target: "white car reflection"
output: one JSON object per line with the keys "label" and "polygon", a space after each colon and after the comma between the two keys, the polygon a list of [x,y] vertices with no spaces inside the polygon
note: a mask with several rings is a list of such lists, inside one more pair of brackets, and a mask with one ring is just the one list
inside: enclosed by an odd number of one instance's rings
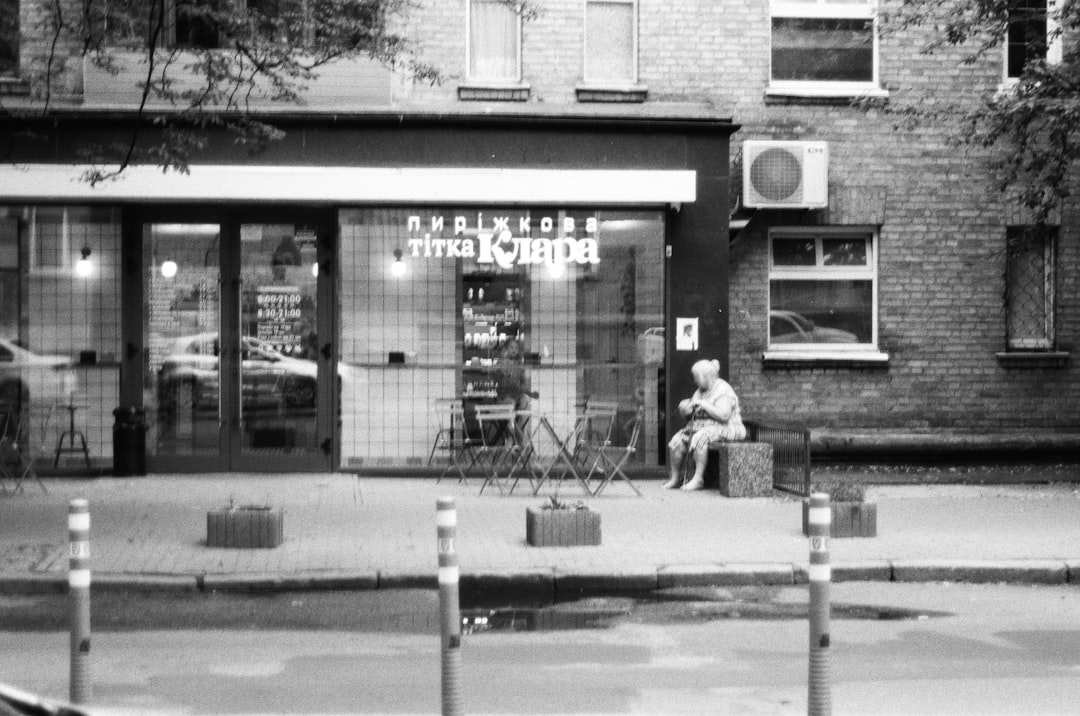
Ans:
{"label": "white car reflection", "polygon": [[816,326],[813,321],[796,312],[784,310],[770,310],[770,343],[858,343],[857,335],[840,329]]}
{"label": "white car reflection", "polygon": [[[317,398],[317,363],[313,360],[285,356],[260,339],[248,336],[242,338],[241,373],[242,404],[247,408],[285,405],[289,407],[315,407]],[[218,370],[220,347],[217,333],[204,333],[178,339],[163,362],[159,376],[159,396],[165,405],[175,399],[177,390],[182,386],[190,386],[193,406],[209,409],[217,409],[220,379]]]}
{"label": "white car reflection", "polygon": [[31,404],[49,405],[61,402],[69,398],[76,388],[77,380],[74,369],[74,362],[70,357],[57,355],[39,355],[25,349],[6,339],[0,339],[0,403],[23,405]]}

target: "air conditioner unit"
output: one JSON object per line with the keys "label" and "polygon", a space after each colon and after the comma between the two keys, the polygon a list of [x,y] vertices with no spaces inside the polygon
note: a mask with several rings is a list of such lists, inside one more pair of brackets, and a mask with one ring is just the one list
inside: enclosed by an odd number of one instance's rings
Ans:
{"label": "air conditioner unit", "polygon": [[828,206],[828,146],[827,142],[803,141],[766,141],[748,140],[743,143],[743,170],[744,206],[754,208],[824,208]]}

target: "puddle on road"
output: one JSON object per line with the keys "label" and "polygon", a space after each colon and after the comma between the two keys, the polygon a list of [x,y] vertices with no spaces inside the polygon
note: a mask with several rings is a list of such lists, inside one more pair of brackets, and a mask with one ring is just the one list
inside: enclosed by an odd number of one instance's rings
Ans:
{"label": "puddle on road", "polygon": [[[467,633],[498,631],[554,631],[574,629],[606,629],[622,624],[691,624],[725,620],[807,620],[808,604],[804,601],[789,602],[775,599],[775,593],[767,591],[756,594],[733,594],[722,589],[709,596],[708,590],[671,590],[631,596],[583,596],[579,599],[553,604],[516,605],[509,601],[509,606],[499,606],[494,599],[484,606],[470,606],[462,609],[463,630]],[[948,612],[890,606],[838,603],[831,604],[831,618],[835,620],[867,620],[871,621],[920,620],[953,616]]]}

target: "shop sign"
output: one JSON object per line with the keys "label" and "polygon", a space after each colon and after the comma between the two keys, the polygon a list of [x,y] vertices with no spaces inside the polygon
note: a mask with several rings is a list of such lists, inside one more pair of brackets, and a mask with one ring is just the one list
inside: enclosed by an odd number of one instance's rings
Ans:
{"label": "shop sign", "polygon": [[[452,220],[453,238],[445,238],[431,235],[443,232],[447,227],[446,216],[432,216],[428,227],[424,226],[419,215],[408,216],[407,229],[410,233],[425,232],[423,237],[412,236],[406,241],[410,255],[415,258],[472,258],[479,264],[494,264],[505,270],[524,265],[594,264],[600,263],[598,245],[595,237],[598,223],[596,217],[588,217],[583,223],[572,217],[564,217],[560,222],[547,216],[534,223],[540,234],[552,234],[552,236],[530,237],[534,227],[533,217],[520,217],[516,229],[523,236],[514,237],[510,217],[503,216],[486,219],[480,212],[472,226],[466,216],[455,216]],[[588,236],[578,239],[572,235],[582,226]]]}

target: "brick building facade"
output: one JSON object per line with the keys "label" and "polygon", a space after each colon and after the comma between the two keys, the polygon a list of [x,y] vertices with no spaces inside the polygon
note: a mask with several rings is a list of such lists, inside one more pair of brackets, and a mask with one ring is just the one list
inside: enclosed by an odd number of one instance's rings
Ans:
{"label": "brick building facade", "polygon": [[[965,65],[963,48],[923,55],[919,31],[883,33],[875,29],[876,2],[700,0],[548,0],[517,26],[493,15],[492,0],[423,0],[395,22],[415,43],[416,58],[439,69],[443,82],[412,83],[403,72],[364,64],[333,68],[312,84],[309,102],[296,108],[263,107],[268,117],[288,117],[290,138],[255,164],[346,161],[363,166],[697,172],[695,203],[650,198],[643,205],[664,210],[667,376],[635,391],[659,412],[659,435],[649,436],[662,454],[663,424],[675,428],[673,401],[689,390],[688,367],[696,358],[718,358],[752,419],[807,425],[818,431],[1074,431],[1080,428],[1080,374],[1071,353],[1080,335],[1080,285],[1072,278],[1080,264],[1075,201],[1059,208],[1052,237],[1032,256],[1010,259],[1005,239],[1031,222],[1023,209],[996,191],[983,154],[954,147],[942,126],[896,129],[892,118],[851,105],[857,95],[976,98],[1008,83],[1004,51]],[[827,207],[757,208],[743,185],[744,141],[826,142],[828,155]],[[132,109],[131,74],[105,75],[80,60],[68,61],[55,103],[61,134],[101,128]],[[24,36],[3,81],[8,105],[21,103],[27,74],[42,66],[40,37]],[[693,352],[675,349],[675,320],[685,315],[699,319],[702,340]],[[75,161],[66,140],[26,150],[26,162]],[[213,144],[205,164],[249,163],[238,151]],[[334,467],[362,464],[364,456],[340,453],[340,434],[319,428],[335,445]],[[339,117],[362,139],[335,154]],[[5,2],[19,7],[24,31],[35,26],[34,2]],[[51,199],[5,191],[0,185],[0,204]],[[324,319],[340,339],[347,318],[329,313]],[[121,399],[139,403],[140,387],[121,388]],[[302,143],[326,131],[327,146]],[[482,35],[495,29],[498,41],[487,45]],[[124,334],[141,319],[130,316]],[[509,204],[529,204],[523,194]]]}

